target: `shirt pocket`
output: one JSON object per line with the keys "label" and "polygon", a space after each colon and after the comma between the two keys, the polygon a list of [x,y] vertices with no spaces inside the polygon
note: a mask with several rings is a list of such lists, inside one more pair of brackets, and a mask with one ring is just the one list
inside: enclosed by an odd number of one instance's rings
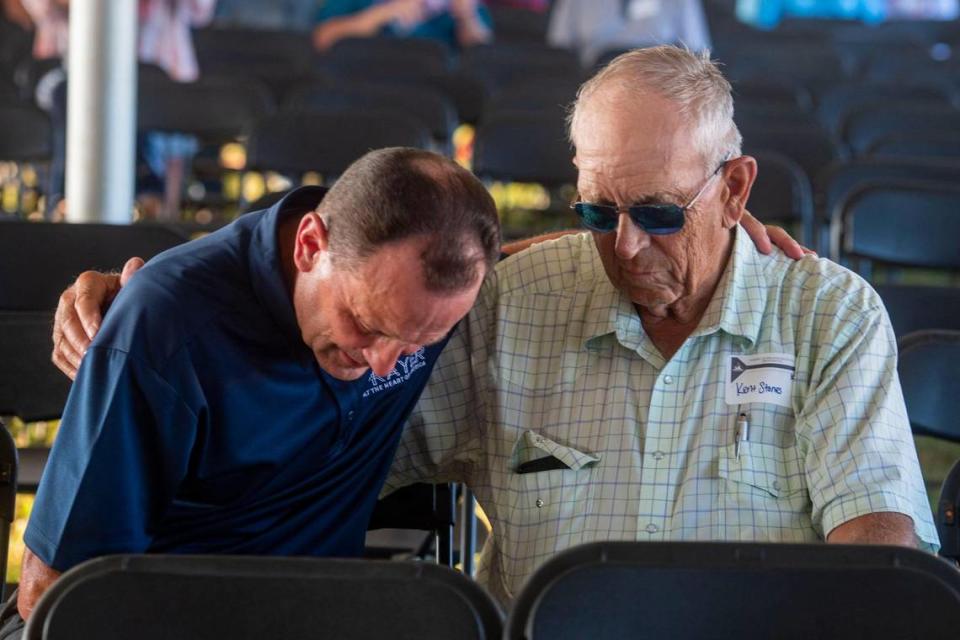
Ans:
{"label": "shirt pocket", "polygon": [[770,422],[784,419],[783,414],[755,409],[751,413],[750,439],[741,443],[738,456],[733,440],[735,429],[731,429],[731,443],[721,448],[718,463],[718,473],[720,477],[720,525],[719,538],[727,540],[749,540],[779,542],[802,542],[817,539],[811,524],[811,506],[800,454],[795,445],[778,446],[784,442],[775,432],[784,433],[785,426]]}
{"label": "shirt pocket", "polygon": [[[524,581],[540,564],[560,550],[581,543],[586,529],[587,514],[591,511],[592,490],[591,485],[600,456],[558,443],[532,431],[525,431],[515,447],[508,483],[510,498],[500,534],[505,588],[515,595]],[[516,469],[523,463],[551,456],[563,462],[565,468],[517,474]]]}

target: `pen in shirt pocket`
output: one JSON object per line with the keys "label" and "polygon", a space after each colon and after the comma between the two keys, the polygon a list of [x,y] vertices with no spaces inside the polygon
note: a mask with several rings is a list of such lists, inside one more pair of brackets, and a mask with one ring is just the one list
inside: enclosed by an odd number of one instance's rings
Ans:
{"label": "pen in shirt pocket", "polygon": [[739,412],[736,422],[735,443],[735,455],[738,460],[740,456],[741,444],[749,440],[749,415],[745,412]]}

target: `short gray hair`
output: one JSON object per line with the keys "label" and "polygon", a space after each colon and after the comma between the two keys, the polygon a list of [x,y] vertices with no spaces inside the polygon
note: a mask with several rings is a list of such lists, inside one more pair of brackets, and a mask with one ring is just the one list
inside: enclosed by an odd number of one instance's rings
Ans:
{"label": "short gray hair", "polygon": [[701,151],[707,169],[711,170],[727,159],[741,155],[742,137],[733,119],[734,111],[731,85],[724,77],[716,62],[711,60],[709,51],[695,53],[685,48],[669,45],[663,45],[629,51],[617,57],[581,86],[568,118],[568,128],[571,141],[575,144],[574,133],[583,104],[602,87],[616,86],[626,91],[636,92],[641,99],[646,92],[653,91],[674,103],[689,126],[693,127],[695,143]]}
{"label": "short gray hair", "polygon": [[499,257],[500,247],[499,219],[494,201],[480,181],[468,171],[448,158],[420,149],[396,147],[371,151],[349,166],[324,197],[318,208],[329,230],[329,246],[334,262],[349,266],[368,257],[384,244],[421,236],[427,240],[420,256],[426,288],[438,293],[453,293],[464,290],[475,283],[481,266],[489,273]]}

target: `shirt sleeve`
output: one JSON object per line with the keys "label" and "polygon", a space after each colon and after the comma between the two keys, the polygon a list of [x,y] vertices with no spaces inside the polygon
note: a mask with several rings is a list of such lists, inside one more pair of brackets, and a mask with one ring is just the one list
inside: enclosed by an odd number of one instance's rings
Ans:
{"label": "shirt sleeve", "polygon": [[87,352],[65,407],[58,435],[43,475],[25,535],[25,544],[47,565],[61,572],[92,557],[113,553],[145,552],[151,542],[151,531],[170,503],[187,470],[197,428],[197,417],[176,392],[156,371],[122,351],[94,346]]}
{"label": "shirt sleeve", "polygon": [[896,341],[887,316],[872,290],[871,297],[876,305],[855,317],[846,313],[827,314],[819,333],[831,332],[833,339],[820,341],[820,345],[829,345],[817,359],[807,400],[798,419],[798,434],[804,458],[808,488],[813,507],[812,521],[825,538],[836,527],[857,517],[871,513],[894,512],[905,514],[913,520],[915,532],[923,547],[935,552],[939,544],[922,477],[896,369]]}
{"label": "shirt sleeve", "polygon": [[485,400],[487,385],[485,377],[488,347],[493,339],[494,324],[492,300],[495,289],[496,276],[492,275],[485,284],[476,304],[466,318],[460,322],[440,356],[423,393],[404,430],[395,459],[382,494],[386,494],[402,486],[418,482],[465,482],[473,486],[476,479],[474,475],[481,461],[483,435],[487,412]]}

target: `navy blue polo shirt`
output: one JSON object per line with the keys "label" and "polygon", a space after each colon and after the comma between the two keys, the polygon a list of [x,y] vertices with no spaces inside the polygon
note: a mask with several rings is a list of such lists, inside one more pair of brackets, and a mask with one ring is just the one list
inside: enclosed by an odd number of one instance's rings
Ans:
{"label": "navy blue polo shirt", "polygon": [[369,373],[354,382],[339,381],[323,372],[302,340],[280,268],[277,229],[280,219],[314,209],[324,193],[319,187],[297,189],[268,210],[248,214],[218,232],[170,250],[151,260],[121,291],[85,357],[71,391],[25,535],[25,543],[45,564],[62,571],[99,554],[132,552],[350,556],[361,554],[369,517],[396,450],[404,421],[413,407],[443,346],[438,344],[401,358],[386,379]]}

